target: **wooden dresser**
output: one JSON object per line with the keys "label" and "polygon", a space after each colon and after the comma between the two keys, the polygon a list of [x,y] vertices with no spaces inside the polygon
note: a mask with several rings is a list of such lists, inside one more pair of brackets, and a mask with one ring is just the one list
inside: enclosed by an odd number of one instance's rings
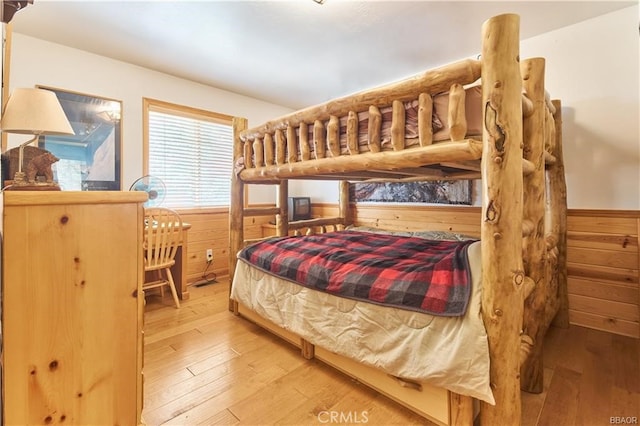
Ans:
{"label": "wooden dresser", "polygon": [[3,424],[140,424],[143,397],[142,380],[143,344],[142,338],[143,296],[141,291],[143,207],[147,195],[140,192],[39,192],[7,191],[3,193],[2,306]]}

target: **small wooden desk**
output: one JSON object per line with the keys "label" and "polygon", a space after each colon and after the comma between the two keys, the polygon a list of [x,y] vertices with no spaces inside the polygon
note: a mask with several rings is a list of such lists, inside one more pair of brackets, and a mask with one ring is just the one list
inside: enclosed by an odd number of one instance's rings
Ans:
{"label": "small wooden desk", "polygon": [[188,231],[191,227],[191,224],[183,222],[183,240],[177,250],[175,257],[175,264],[170,268],[178,296],[182,300],[187,300],[190,296],[188,291],[187,280],[188,243]]}

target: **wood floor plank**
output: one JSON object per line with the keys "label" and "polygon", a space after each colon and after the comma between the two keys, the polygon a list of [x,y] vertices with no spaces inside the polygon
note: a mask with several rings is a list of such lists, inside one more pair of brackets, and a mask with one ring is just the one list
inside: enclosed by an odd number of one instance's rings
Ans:
{"label": "wood floor plank", "polygon": [[[250,369],[241,361],[234,359],[228,373],[211,380],[198,387],[191,386],[190,379],[181,383],[182,389],[181,396],[169,400],[165,405],[145,411],[145,419],[152,424],[162,424],[166,422],[170,424],[190,425],[206,420],[214,413],[230,406],[240,398],[246,397],[265,387],[269,383],[283,376],[286,372],[279,367],[272,366],[257,372]],[[206,374],[214,374],[216,369],[209,369]],[[221,364],[220,369],[227,367]]]}
{"label": "wood floor plank", "polygon": [[242,424],[252,425],[265,424],[274,424],[281,418],[283,413],[286,413],[296,408],[306,400],[294,387],[284,385],[280,379],[274,381],[258,392],[257,391],[228,408],[232,414],[239,419]]}
{"label": "wood floor plank", "polygon": [[[307,361],[285,376],[271,384],[274,393],[278,393],[280,389],[290,389],[298,392],[301,396],[280,411],[272,410],[270,419],[263,418],[262,421],[271,424],[309,424],[309,422],[317,422],[317,414],[322,411],[329,410],[352,385],[348,379],[339,373],[325,369],[316,362]],[[244,400],[239,402],[229,409],[246,424],[252,424],[253,419],[245,412],[260,412],[255,405],[257,401],[262,400],[262,390]]]}
{"label": "wood floor plank", "polygon": [[581,425],[596,424],[607,424],[611,416],[611,397],[613,386],[613,367],[612,334],[596,330],[589,330],[585,346],[585,358],[579,391],[580,395],[576,423]]}
{"label": "wood floor plank", "polygon": [[635,418],[640,423],[640,341],[623,336],[612,335],[613,379],[613,387],[611,395],[610,417],[614,417],[627,418],[631,419]]}
{"label": "wood floor plank", "polygon": [[[326,381],[311,397],[305,400],[303,404],[299,405],[296,408],[284,413],[282,418],[278,419],[277,424],[293,425],[307,425],[318,424],[321,420],[321,416],[328,416],[322,413],[328,413],[334,405],[343,397],[345,390],[354,385],[348,377],[336,372],[335,376],[330,374],[332,376],[330,380]],[[308,392],[308,388],[302,390]]]}
{"label": "wood floor plank", "polygon": [[580,327],[573,327],[565,329],[554,327],[550,327],[546,336],[544,346],[545,350],[543,356],[543,361],[545,366],[551,368],[563,367],[581,373],[583,369],[584,347],[584,342],[586,341],[588,329]]}
{"label": "wood floor plank", "polygon": [[[185,397],[195,399],[196,395],[190,395],[191,391],[204,387],[217,380],[232,373],[236,367],[233,363],[228,362],[211,368],[202,374],[196,375],[191,374],[182,380],[178,380],[171,378],[166,379],[163,386],[159,386],[155,392],[148,391],[145,396],[145,407],[150,410],[156,409],[172,401]],[[204,389],[202,393],[207,392]]]}
{"label": "wood floor plank", "polygon": [[522,392],[522,422],[521,426],[533,426],[537,425],[548,393],[550,384],[553,376],[554,370],[550,368],[545,368],[543,375],[543,392],[538,394]]}
{"label": "wood floor plank", "polygon": [[542,426],[558,426],[556,425],[569,426],[574,425],[578,409],[581,374],[569,369],[563,367],[559,367],[555,369],[549,388],[548,393],[553,394],[553,398],[546,398],[543,409],[538,420],[537,425]]}
{"label": "wood floor plank", "polygon": [[[423,418],[411,413],[403,407],[363,385],[358,383],[354,383],[347,393],[332,407],[329,414],[335,416],[337,415],[338,423],[343,424],[364,423],[376,425],[409,424],[416,424],[433,425],[433,423]],[[340,421],[342,417],[347,419]],[[320,420],[326,420],[324,417]]]}
{"label": "wood floor plank", "polygon": [[[155,340],[154,342],[150,342],[145,338],[145,355],[152,355],[156,351],[163,352],[161,351],[167,348],[170,348],[175,351],[174,346],[181,341],[186,341],[190,342],[196,340],[202,334],[199,330],[195,329],[191,329],[178,334],[173,335],[164,339]],[[149,333],[153,333],[153,331],[145,330],[145,335]]]}
{"label": "wood floor plank", "polygon": [[199,426],[210,426],[223,425],[227,426],[240,425],[240,421],[226,408],[203,421],[198,423]]}
{"label": "wood floor plank", "polygon": [[[264,389],[268,383],[286,374],[280,367],[273,366],[264,371],[256,372],[246,368],[246,374],[230,374],[219,379],[212,383],[209,392],[200,399],[194,399],[198,403],[193,404],[194,398],[193,391],[183,401],[173,402],[179,409],[163,413],[162,420],[159,424],[163,423],[177,425],[186,425],[195,424],[206,421],[212,413],[216,413],[223,407],[229,407],[237,402],[253,394],[260,389]],[[155,416],[159,410],[150,412]],[[200,393],[194,396],[199,397]]]}
{"label": "wood floor plank", "polygon": [[236,352],[229,349],[227,345],[221,344],[213,346],[206,346],[199,350],[191,350],[186,352],[180,351],[175,351],[175,353],[156,360],[153,364],[148,363],[144,370],[146,374],[150,376],[157,372],[159,373],[175,371],[181,368],[191,369],[193,367],[197,367],[207,360],[211,361],[213,366],[233,358],[239,356]]}
{"label": "wood floor plank", "polygon": [[[162,392],[167,389],[172,389],[175,385],[193,377],[193,374],[185,368],[175,371],[167,372],[153,376],[149,376],[145,374],[144,392],[145,400],[145,407],[149,406],[146,401],[157,392]],[[163,398],[160,403],[161,405],[166,403],[168,399]]]}

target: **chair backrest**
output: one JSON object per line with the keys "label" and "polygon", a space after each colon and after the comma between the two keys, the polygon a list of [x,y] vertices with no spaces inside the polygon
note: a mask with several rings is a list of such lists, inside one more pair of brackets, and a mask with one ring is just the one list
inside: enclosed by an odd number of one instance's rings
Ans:
{"label": "chair backrest", "polygon": [[145,220],[144,252],[145,262],[145,269],[157,269],[169,264],[173,263],[177,249],[182,241],[182,220],[179,214],[171,209],[163,208],[146,208],[144,212]]}

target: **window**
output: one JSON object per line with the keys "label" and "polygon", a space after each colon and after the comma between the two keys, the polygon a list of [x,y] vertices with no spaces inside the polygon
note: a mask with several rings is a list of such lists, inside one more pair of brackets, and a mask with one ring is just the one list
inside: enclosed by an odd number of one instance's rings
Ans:
{"label": "window", "polygon": [[229,206],[230,188],[230,180],[232,171],[233,145],[232,117],[224,115],[154,100],[144,99],[145,129],[144,157],[145,163],[144,167],[145,173],[162,179],[166,186],[166,194],[162,205],[171,208],[197,208],[223,206]]}

